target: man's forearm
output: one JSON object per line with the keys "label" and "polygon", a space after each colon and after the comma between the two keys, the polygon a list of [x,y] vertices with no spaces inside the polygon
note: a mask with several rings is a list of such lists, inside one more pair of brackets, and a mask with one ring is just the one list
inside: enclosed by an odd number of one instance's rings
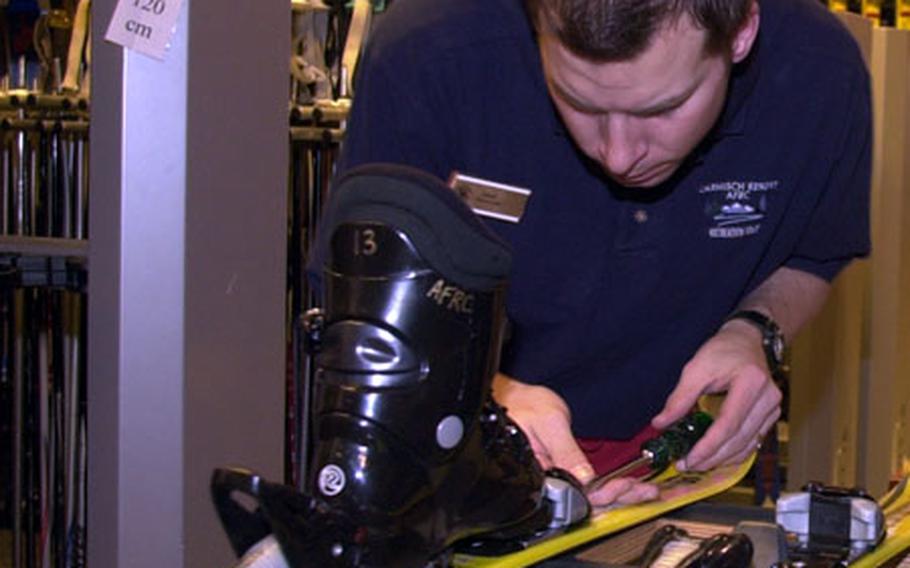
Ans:
{"label": "man's forearm", "polygon": [[771,317],[779,326],[787,342],[791,342],[794,337],[820,310],[827,298],[831,285],[825,280],[812,274],[798,270],[782,267],[775,272],[739,304],[738,309],[757,310]]}

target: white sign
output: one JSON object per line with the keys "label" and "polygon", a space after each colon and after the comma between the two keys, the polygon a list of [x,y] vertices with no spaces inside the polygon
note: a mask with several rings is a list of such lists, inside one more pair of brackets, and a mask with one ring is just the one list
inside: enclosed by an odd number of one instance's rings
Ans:
{"label": "white sign", "polygon": [[119,0],[104,38],[109,41],[159,59],[163,59],[170,39],[174,32],[182,0]]}

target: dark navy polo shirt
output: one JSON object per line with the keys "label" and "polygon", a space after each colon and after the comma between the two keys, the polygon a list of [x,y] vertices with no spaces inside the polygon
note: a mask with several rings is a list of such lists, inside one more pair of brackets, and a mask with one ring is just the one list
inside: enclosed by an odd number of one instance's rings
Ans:
{"label": "dark navy polo shirt", "polygon": [[682,367],[732,312],[743,297],[783,265],[832,279],[850,259],[869,253],[868,201],[871,139],[869,80],[856,44],[835,19],[816,0],[761,0],[760,35],[749,59],[735,67],[727,103],[717,125],[674,177],[652,190],[627,190],[616,186],[572,144],[547,94],[535,39],[518,0],[397,0],[373,31],[355,85],[354,104],[339,169],[377,161],[410,164],[447,179],[452,170],[533,191],[520,224],[486,220],[514,248],[514,264],[507,304],[513,333],[503,352],[502,371],[520,380],[550,386],[566,398],[577,436],[626,438],[641,430],[660,409],[678,380]]}

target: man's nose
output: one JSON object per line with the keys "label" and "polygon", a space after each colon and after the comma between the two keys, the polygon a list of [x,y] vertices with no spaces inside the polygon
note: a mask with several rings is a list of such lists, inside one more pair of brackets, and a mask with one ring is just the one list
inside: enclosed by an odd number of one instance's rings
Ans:
{"label": "man's nose", "polygon": [[647,153],[647,145],[639,125],[636,124],[636,119],[622,114],[611,113],[601,116],[599,158],[602,166],[611,174],[618,177],[626,177],[635,173],[636,167]]}

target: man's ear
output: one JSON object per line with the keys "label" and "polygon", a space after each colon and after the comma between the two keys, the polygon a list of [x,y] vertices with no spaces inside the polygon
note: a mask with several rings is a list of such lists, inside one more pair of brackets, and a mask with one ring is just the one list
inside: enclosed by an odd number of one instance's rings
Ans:
{"label": "man's ear", "polygon": [[731,54],[733,63],[739,63],[747,57],[757,37],[760,21],[760,12],[757,0],[752,0],[746,19],[734,35],[731,45]]}

